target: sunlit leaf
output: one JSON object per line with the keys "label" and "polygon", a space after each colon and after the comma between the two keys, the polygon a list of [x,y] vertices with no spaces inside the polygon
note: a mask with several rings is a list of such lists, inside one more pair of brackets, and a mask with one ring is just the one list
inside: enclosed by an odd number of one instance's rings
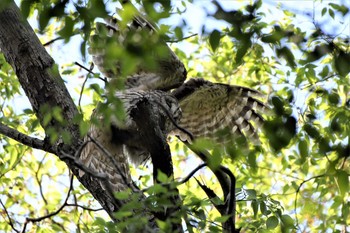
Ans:
{"label": "sunlit leaf", "polygon": [[349,183],[350,175],[344,171],[340,170],[336,172],[336,179],[338,187],[340,191],[340,194],[344,197],[349,191],[350,187]]}

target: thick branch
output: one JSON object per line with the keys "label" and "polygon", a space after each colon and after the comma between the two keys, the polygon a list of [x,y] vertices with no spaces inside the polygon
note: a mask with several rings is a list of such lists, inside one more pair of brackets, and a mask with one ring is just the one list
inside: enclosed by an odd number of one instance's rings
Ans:
{"label": "thick branch", "polygon": [[37,149],[43,150],[47,152],[54,153],[56,153],[56,149],[49,145],[43,140],[31,137],[16,130],[11,128],[6,125],[5,125],[0,122],[0,134],[4,135],[17,141],[27,146]]}
{"label": "thick branch", "polygon": [[[235,191],[236,179],[232,172],[228,168],[221,166],[215,169],[209,166],[208,166],[216,176],[220,184],[224,194],[224,205],[215,205],[215,206],[221,215],[229,215],[233,216],[226,221],[222,223],[224,232],[237,233],[241,231],[235,228],[235,216],[236,208]],[[195,153],[207,164],[209,156],[206,151],[199,150],[187,142],[184,144],[189,148]],[[209,198],[214,197],[213,193],[210,193],[211,190],[205,186],[203,186],[199,183],[202,189],[205,191]]]}
{"label": "thick branch", "polygon": [[[174,175],[173,171],[173,167],[169,145],[167,144],[166,137],[160,128],[164,128],[165,122],[165,116],[162,116],[160,112],[154,110],[159,108],[152,107],[152,104],[159,104],[157,103],[151,103],[145,98],[136,104],[135,108],[131,111],[131,115],[137,126],[139,130],[141,137],[141,143],[144,148],[150,153],[153,165],[153,176],[155,181],[158,182],[157,177],[158,171],[160,171],[166,175],[173,180]],[[177,189],[169,186],[170,192],[176,193],[170,197],[172,202],[174,206],[173,208],[165,208],[164,213],[156,213],[155,215],[163,221],[169,219],[178,211],[180,203],[180,198]],[[173,223],[173,231],[179,232],[183,232],[181,221]]]}
{"label": "thick branch", "polygon": [[[66,122],[72,122],[74,117],[78,115],[78,112],[58,72],[53,60],[42,45],[27,21],[23,19],[18,7],[12,2],[0,14],[0,48],[4,55],[7,61],[13,68],[23,89],[27,96],[38,119],[43,123],[43,116],[53,110],[53,108],[58,107],[62,110],[61,113]],[[42,124],[46,132],[51,126],[59,131],[64,131],[72,133],[73,138],[79,138],[79,133],[77,125],[64,123],[60,123],[53,118],[47,125]]]}

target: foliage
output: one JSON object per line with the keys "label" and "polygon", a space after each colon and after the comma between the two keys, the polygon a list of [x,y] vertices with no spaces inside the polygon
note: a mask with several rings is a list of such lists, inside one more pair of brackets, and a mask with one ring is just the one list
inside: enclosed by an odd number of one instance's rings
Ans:
{"label": "foliage", "polygon": [[[242,148],[234,145],[225,150],[219,147],[211,151],[214,163],[219,161],[232,170],[236,177],[237,225],[247,232],[330,232],[343,232],[350,231],[349,211],[350,207],[349,186],[350,126],[350,69],[349,32],[347,27],[349,22],[349,5],[316,1],[307,14],[284,4],[270,5],[259,0],[253,3],[231,4],[218,1],[202,8],[215,23],[219,22],[222,27],[211,29],[202,21],[201,35],[182,40],[186,35],[199,30],[189,28],[190,22],[185,20],[176,25],[173,18],[185,16],[193,4],[201,5],[200,1],[184,1],[139,1],[147,15],[156,23],[168,23],[171,27],[160,27],[160,36],[169,41],[183,41],[171,44],[175,52],[186,65],[189,77],[201,77],[214,81],[249,86],[267,94],[271,112],[261,133],[261,144]],[[136,195],[116,216],[123,220],[121,225],[114,226],[102,211],[97,212],[91,209],[98,205],[84,188],[75,181],[71,187],[68,169],[56,157],[24,146],[0,134],[0,189],[1,211],[0,229],[6,232],[23,227],[27,217],[36,218],[54,212],[65,203],[65,207],[53,217],[31,223],[26,228],[32,232],[91,232],[106,232],[123,231],[126,225],[137,231],[145,220],[140,214],[132,216],[131,211],[146,205],[149,209],[170,206],[165,197],[157,199],[164,191],[161,186],[153,186],[148,190],[146,203],[139,203]],[[116,10],[117,3],[98,0],[81,1],[55,0],[36,1],[23,0],[20,4],[23,15],[34,25],[42,42],[52,41],[46,45],[56,60],[73,97],[82,109],[87,120],[96,103],[104,93],[104,85],[97,77],[74,65],[68,54],[59,54],[60,47],[67,47],[76,54],[81,53],[80,58],[88,68],[91,60],[86,51],[96,18],[103,18]],[[228,216],[221,216],[211,205],[221,200],[209,200],[204,191],[199,187],[198,182],[203,183],[220,196],[221,191],[216,179],[209,170],[203,169],[187,182],[178,185],[183,202],[180,213],[188,213],[187,228],[189,232],[221,232],[220,224]],[[19,104],[24,95],[10,66],[0,57],[0,101],[1,107],[0,122],[29,135],[43,137],[43,131],[28,105]],[[176,178],[183,178],[200,163],[196,156],[177,140],[172,138],[171,146]],[[125,74],[133,71],[135,64],[149,61],[147,46],[135,48],[143,53],[136,53],[133,46],[115,47],[107,44],[117,59],[126,59]],[[143,189],[150,186],[150,167],[146,167],[133,170],[134,178],[141,177],[136,181]],[[123,22],[128,22],[135,9],[126,7],[120,15]],[[158,225],[165,232],[170,232],[169,223],[159,221]],[[52,111],[46,116],[59,118],[59,113]],[[86,133],[88,124],[81,122],[81,131]],[[125,198],[127,194],[118,194],[118,198]],[[58,36],[64,40],[52,40]],[[83,79],[86,75],[86,86]]]}

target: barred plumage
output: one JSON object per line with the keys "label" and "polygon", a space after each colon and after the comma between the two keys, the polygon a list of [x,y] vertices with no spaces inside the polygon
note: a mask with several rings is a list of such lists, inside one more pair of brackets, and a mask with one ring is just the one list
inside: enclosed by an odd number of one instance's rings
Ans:
{"label": "barred plumage", "polygon": [[[192,79],[186,83],[172,93],[178,100],[183,114],[178,124],[192,133],[195,139],[204,137],[207,138],[220,140],[220,132],[226,136],[239,135],[248,137],[252,137],[257,133],[251,122],[252,121],[260,125],[263,121],[263,117],[258,113],[264,111],[265,105],[254,97],[262,97],[263,95],[255,90],[240,86],[235,86],[224,84],[214,83],[201,79]],[[189,140],[187,135],[176,129],[172,134],[179,135],[182,140]]]}
{"label": "barred plumage", "polygon": [[[126,189],[131,182],[130,172],[129,168],[129,164],[127,158],[124,153],[124,148],[123,144],[111,142],[112,136],[112,130],[110,126],[106,125],[103,119],[103,116],[99,114],[98,110],[96,108],[91,118],[99,119],[102,124],[98,126],[92,123],[89,132],[89,136],[84,137],[84,143],[86,143],[80,155],[80,159],[83,163],[83,164],[94,172],[107,175],[108,181],[113,191],[121,191]],[[118,164],[118,168],[116,168],[105,153],[100,147],[102,147],[111,154]],[[78,175],[82,176],[86,173],[84,171],[80,170]],[[100,186],[105,187],[105,185],[102,181]],[[90,137],[94,139],[96,143],[90,140]]]}

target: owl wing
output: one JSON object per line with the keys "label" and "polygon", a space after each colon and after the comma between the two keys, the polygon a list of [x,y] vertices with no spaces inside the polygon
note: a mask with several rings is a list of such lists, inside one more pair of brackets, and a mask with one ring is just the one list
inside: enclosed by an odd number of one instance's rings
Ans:
{"label": "owl wing", "polygon": [[[133,74],[126,77],[124,84],[126,89],[151,90],[161,90],[166,91],[178,87],[183,83],[187,76],[186,68],[176,55],[161,38],[157,35],[155,26],[141,16],[136,15],[127,29],[120,29],[118,21],[112,18],[107,19],[105,23],[96,23],[96,33],[91,38],[89,52],[92,56],[94,63],[103,74],[109,78],[116,78],[120,77],[121,66],[126,65],[124,59],[119,56],[117,47],[127,48],[130,53],[134,53],[138,57],[143,53],[148,53],[147,56],[151,61],[155,61],[154,67],[148,64],[139,64]],[[146,43],[156,39],[156,46]]]}
{"label": "owl wing", "polygon": [[[178,99],[180,107],[182,111],[182,116],[178,125],[192,133],[194,139],[203,138],[215,139],[221,141],[233,135],[238,136],[250,137],[256,135],[256,126],[260,125],[265,120],[259,113],[266,108],[265,104],[255,98],[264,96],[257,91],[246,87],[214,83],[200,79],[192,79],[173,92],[174,96]],[[171,133],[179,136],[181,140],[190,141],[187,135],[177,129]]]}

